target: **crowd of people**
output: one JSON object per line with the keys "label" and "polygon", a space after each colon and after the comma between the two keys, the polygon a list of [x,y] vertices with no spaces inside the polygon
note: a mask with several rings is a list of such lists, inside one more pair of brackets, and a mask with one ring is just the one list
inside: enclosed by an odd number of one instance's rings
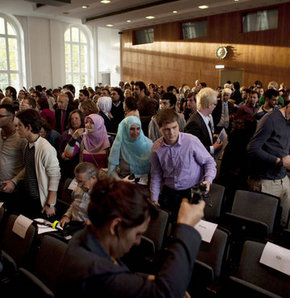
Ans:
{"label": "crowd of people", "polygon": [[[76,291],[88,291],[95,286],[103,293],[108,293],[114,297],[116,288],[122,289],[121,284],[127,281],[132,284],[131,295],[144,290],[144,297],[162,291],[171,291],[181,298],[186,290],[186,282],[199,246],[200,238],[192,228],[202,216],[204,203],[192,206],[182,199],[190,197],[191,188],[203,184],[207,193],[214,181],[226,187],[225,211],[230,211],[235,191],[240,188],[268,193],[280,197],[282,209],[281,227],[289,227],[290,193],[290,180],[288,175],[290,168],[290,90],[274,81],[268,83],[266,89],[259,80],[249,87],[240,86],[239,82],[229,82],[214,89],[196,79],[193,88],[187,85],[162,87],[151,83],[147,86],[143,81],[122,82],[116,87],[106,86],[93,88],[84,86],[77,95],[74,85],[68,84],[52,90],[39,85],[34,88],[17,90],[9,85],[4,91],[0,90],[0,149],[0,195],[10,212],[20,213],[31,218],[43,217],[52,220],[58,219],[63,227],[70,222],[76,222],[83,234],[77,234],[70,247],[63,270],[66,282]],[[172,248],[173,258],[168,257],[168,263],[155,278],[144,281],[144,277],[127,276],[128,271],[115,260],[127,252],[131,246],[140,242],[140,235],[146,230],[156,207],[169,211],[171,223],[177,223],[175,233],[176,241]],[[73,273],[81,269],[85,276],[90,268],[83,268],[87,264],[71,261],[76,256],[87,256],[87,263],[100,262],[100,266],[91,275],[107,275],[101,286],[98,279],[87,280],[86,284],[70,284],[76,277]],[[67,211],[60,215],[55,208],[67,178],[75,178],[77,184],[72,193],[72,202]],[[170,272],[180,265],[180,278],[165,289],[160,289],[160,284],[170,279]],[[187,256],[186,248],[193,253]],[[124,269],[114,267],[116,263]],[[93,255],[88,250],[94,251],[97,256]],[[84,251],[82,245],[89,247]],[[195,239],[195,244],[189,238]]]}

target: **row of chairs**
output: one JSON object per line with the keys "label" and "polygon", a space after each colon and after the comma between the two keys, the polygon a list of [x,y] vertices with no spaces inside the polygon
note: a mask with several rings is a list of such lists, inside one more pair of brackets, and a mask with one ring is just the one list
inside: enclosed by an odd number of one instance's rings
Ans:
{"label": "row of chairs", "polygon": [[[229,290],[235,287],[245,287],[245,283],[258,283],[245,278],[240,269],[245,259],[243,249],[249,239],[259,241],[262,246],[273,235],[280,212],[278,198],[264,194],[244,191],[237,191],[231,212],[222,215],[222,208],[225,190],[223,186],[213,183],[205,210],[205,220],[218,223],[218,227],[213,236],[211,243],[202,242],[196,262],[190,287],[194,293],[198,292],[202,298],[208,295],[218,295],[219,292]],[[58,263],[55,259],[55,255],[60,257],[67,244],[51,236],[45,236],[40,243],[35,243],[36,229],[32,224],[23,240],[12,232],[12,227],[17,216],[11,214],[6,222],[2,220],[4,212],[0,212],[0,224],[5,222],[2,245],[4,263],[12,263],[12,270],[17,276],[23,278],[34,277],[37,282],[32,284],[42,284],[52,292],[55,287],[55,274]],[[166,240],[168,225],[168,213],[160,208],[159,216],[150,225],[142,240],[142,245],[138,248],[142,253],[136,254],[135,266],[138,262],[138,270],[154,274],[158,269],[158,261],[166,247]],[[255,224],[262,227],[263,234],[257,227],[254,234],[252,228]],[[233,263],[237,265],[232,271],[228,269]],[[267,289],[262,283],[259,287]],[[22,287],[12,287],[17,290]],[[36,255],[35,263],[32,259]],[[135,254],[131,252],[131,257]],[[38,248],[33,250],[31,247]],[[272,287],[269,291],[273,291]]]}
{"label": "row of chairs", "polygon": [[[204,220],[219,224],[210,243],[202,242],[196,261],[191,283],[189,289],[194,297],[211,297],[215,296],[226,297],[226,293],[230,296],[235,294],[236,289],[243,288],[244,293],[251,293],[255,297],[268,297],[263,295],[269,295],[274,298],[277,294],[287,298],[284,282],[288,279],[283,274],[259,264],[259,259],[266,242],[270,241],[285,247],[290,248],[289,230],[284,230],[282,235],[279,229],[281,210],[279,198],[267,194],[241,190],[236,191],[231,211],[223,213],[223,208],[225,189],[222,185],[213,183],[209,196],[206,200]],[[158,271],[162,254],[166,249],[166,232],[168,225],[168,213],[160,209],[158,220],[151,222],[149,229],[145,234],[146,238],[141,242],[141,246],[134,249],[129,255],[124,258],[124,262],[135,271],[141,271],[153,274]],[[275,287],[274,281],[270,288],[267,283],[261,282],[267,278],[274,280],[277,276],[283,280],[283,286]],[[253,278],[244,274],[246,266],[253,268],[252,272],[258,272],[259,278]],[[256,257],[255,262],[249,261],[248,254]],[[260,248],[257,253],[248,253],[256,248]]]}
{"label": "row of chairs", "polygon": [[1,241],[1,259],[2,269],[0,272],[0,289],[1,297],[12,297],[21,296],[25,293],[29,293],[29,296],[37,298],[46,297],[55,297],[54,292],[57,286],[57,274],[59,271],[61,262],[68,244],[50,235],[46,235],[41,237],[37,236],[37,227],[32,223],[27,230],[24,239],[12,231],[13,227],[18,215],[10,214],[6,214],[3,205],[0,209]]}

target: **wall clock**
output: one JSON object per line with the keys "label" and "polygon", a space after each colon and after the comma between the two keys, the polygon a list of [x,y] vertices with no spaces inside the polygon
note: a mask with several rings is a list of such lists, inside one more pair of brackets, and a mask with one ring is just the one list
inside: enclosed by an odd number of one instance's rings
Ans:
{"label": "wall clock", "polygon": [[216,53],[217,58],[222,59],[224,59],[227,55],[228,52],[226,47],[222,46],[221,46],[217,48]]}

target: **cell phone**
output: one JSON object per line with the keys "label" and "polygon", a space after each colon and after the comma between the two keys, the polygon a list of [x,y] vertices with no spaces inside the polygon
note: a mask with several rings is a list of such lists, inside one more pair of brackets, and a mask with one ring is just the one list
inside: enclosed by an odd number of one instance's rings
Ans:
{"label": "cell phone", "polygon": [[1,183],[0,186],[0,190],[4,190],[3,189],[6,185],[6,183]]}

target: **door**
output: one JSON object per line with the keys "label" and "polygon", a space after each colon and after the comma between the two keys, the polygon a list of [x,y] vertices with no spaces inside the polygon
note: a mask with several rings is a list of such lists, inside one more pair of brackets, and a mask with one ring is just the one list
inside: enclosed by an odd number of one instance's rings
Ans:
{"label": "door", "polygon": [[238,81],[242,87],[243,83],[243,70],[235,69],[222,69],[220,75],[220,86],[222,86],[222,88],[227,81],[231,81],[231,83]]}

